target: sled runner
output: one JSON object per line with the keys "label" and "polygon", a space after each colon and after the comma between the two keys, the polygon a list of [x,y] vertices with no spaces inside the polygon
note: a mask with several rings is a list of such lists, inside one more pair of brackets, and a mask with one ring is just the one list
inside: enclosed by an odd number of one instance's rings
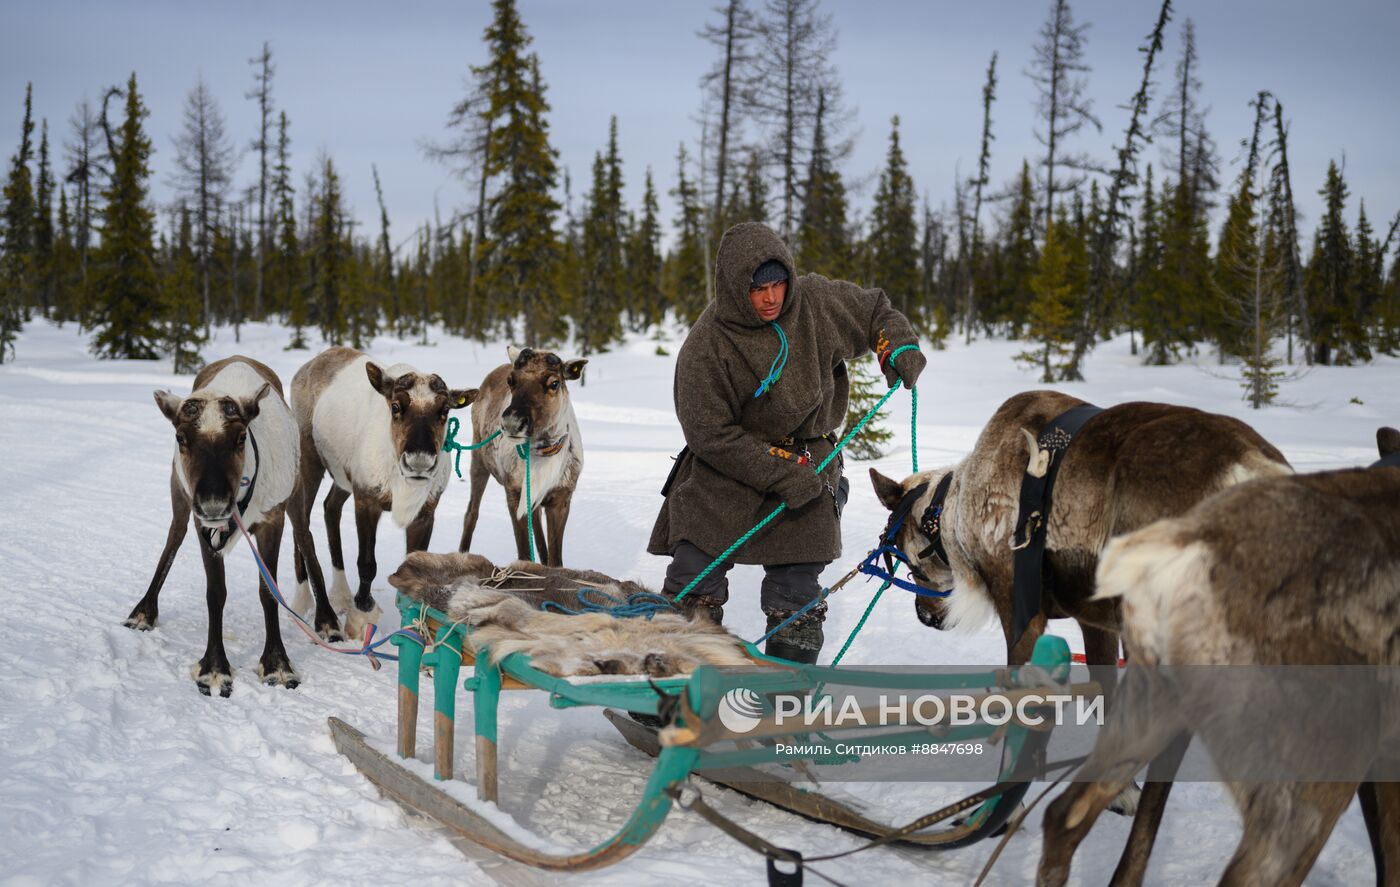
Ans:
{"label": "sled runner", "polygon": [[[497,708],[502,690],[529,689],[547,692],[552,708],[600,706],[632,745],[656,758],[637,806],[615,834],[588,850],[548,853],[545,843],[522,840],[373,747],[363,733],[335,717],[328,720],[336,747],[388,796],[472,841],[512,859],[546,869],[581,871],[610,865],[635,852],[656,832],[694,773],[796,813],[873,838],[941,849],[964,846],[998,831],[1017,806],[1044,750],[1050,726],[1033,727],[1014,718],[998,728],[981,722],[964,725],[861,727],[859,743],[894,750],[932,743],[1001,742],[1003,764],[995,792],[985,791],[919,820],[919,829],[894,829],[873,821],[849,806],[754,768],[793,761],[775,749],[775,739],[800,744],[815,738],[815,727],[784,723],[767,712],[734,731],[721,719],[721,700],[733,690],[761,700],[775,693],[820,694],[825,684],[927,693],[992,690],[1013,699],[1036,692],[1097,695],[1097,685],[1022,686],[1019,669],[955,675],[905,674],[799,665],[767,657],[745,644],[751,667],[720,669],[703,665],[688,675],[656,680],[632,678],[570,680],[542,672],[522,653],[512,653],[493,663],[467,641],[474,628],[401,593],[397,600],[403,623],[418,630],[398,633],[398,757],[415,758],[421,670],[430,666],[434,688],[434,774],[439,781],[453,778],[456,691],[463,665],[473,666],[473,673],[459,683],[471,694],[475,744],[476,795],[483,802],[497,801]],[[1036,646],[1027,679],[1067,681],[1071,656],[1063,639],[1045,635]],[[801,759],[820,764],[850,763],[857,755],[817,752]],[[665,725],[657,732],[633,723],[620,712],[649,716]],[[928,832],[927,825],[960,814],[967,816],[959,825]],[[851,728],[840,725],[820,728],[823,736]],[[710,818],[715,813],[695,800],[696,811]]]}

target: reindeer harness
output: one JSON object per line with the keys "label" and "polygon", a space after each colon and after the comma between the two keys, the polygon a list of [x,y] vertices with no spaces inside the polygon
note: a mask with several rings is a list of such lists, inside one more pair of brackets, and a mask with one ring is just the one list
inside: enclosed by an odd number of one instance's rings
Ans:
{"label": "reindeer harness", "polygon": [[1012,603],[1011,644],[1017,643],[1027,626],[1041,610],[1043,586],[1043,562],[1055,480],[1064,455],[1074,437],[1102,408],[1089,404],[1082,404],[1064,411],[1049,422],[1036,440],[1037,452],[1031,457],[1020,489],[1018,518],[1012,543],[1014,571]]}

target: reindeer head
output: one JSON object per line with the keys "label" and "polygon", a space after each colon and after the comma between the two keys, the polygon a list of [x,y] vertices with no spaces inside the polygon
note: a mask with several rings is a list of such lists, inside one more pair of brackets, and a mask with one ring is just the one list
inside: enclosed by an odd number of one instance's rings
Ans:
{"label": "reindeer head", "polygon": [[259,413],[261,399],[269,393],[271,386],[265,382],[252,397],[240,398],[208,390],[197,391],[183,399],[167,391],[160,390],[153,392],[156,403],[175,428],[181,470],[188,485],[194,514],[202,526],[225,527],[241,494],[241,483],[247,457],[248,426]]}
{"label": "reindeer head", "polygon": [[[870,475],[877,496],[892,514],[904,509],[903,521],[890,542],[900,549],[912,565],[911,573],[917,585],[937,591],[952,589],[954,579],[951,567],[935,552],[936,542],[946,526],[946,509],[933,504],[936,495],[945,477],[951,475],[952,469],[942,469],[911,475],[902,484],[870,468]],[[948,615],[944,598],[915,596],[916,613],[922,624],[941,629]]]}
{"label": "reindeer head", "polygon": [[566,381],[580,378],[587,359],[563,361],[554,353],[527,348],[519,349],[509,346],[508,353],[511,363],[511,370],[506,379],[511,398],[501,417],[502,428],[512,437],[532,438],[537,434],[549,433],[556,425],[561,412],[568,403]]}
{"label": "reindeer head", "polygon": [[427,481],[432,477],[443,447],[449,411],[469,405],[477,397],[478,389],[450,389],[437,374],[425,375],[408,369],[395,376],[372,361],[366,364],[366,373],[372,387],[388,402],[390,414],[390,434],[401,475],[410,481]]}

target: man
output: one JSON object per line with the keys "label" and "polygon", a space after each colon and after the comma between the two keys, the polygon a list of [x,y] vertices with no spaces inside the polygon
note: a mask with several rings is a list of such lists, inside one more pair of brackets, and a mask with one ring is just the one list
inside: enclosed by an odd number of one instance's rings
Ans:
{"label": "man", "polygon": [[[722,237],[716,260],[716,295],[691,330],[678,356],[674,386],[675,409],[687,444],[674,466],[648,547],[649,553],[671,556],[663,591],[674,598],[714,559],[782,501],[788,509],[749,540],[687,593],[680,606],[720,622],[728,595],[727,573],[734,562],[765,566],[759,599],[771,630],[820,595],[820,571],[841,554],[839,519],[847,488],[838,457],[819,476],[813,469],[833,451],[847,409],[848,379],[845,361],[876,351],[888,382],[913,387],[926,360],[912,348],[891,359],[894,350],[917,340],[909,321],[892,308],[884,292],[810,274],[797,277],[790,253],[779,237],[762,223],[735,225]],[[823,643],[824,602],[769,638],[766,653],[799,662],[814,663]]]}

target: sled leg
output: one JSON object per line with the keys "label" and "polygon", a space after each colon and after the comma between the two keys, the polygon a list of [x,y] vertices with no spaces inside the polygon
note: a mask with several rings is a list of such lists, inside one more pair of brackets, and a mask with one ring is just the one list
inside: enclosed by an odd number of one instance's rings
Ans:
{"label": "sled leg", "polygon": [[475,735],[475,748],[477,767],[477,791],[479,800],[494,802],[498,800],[497,781],[497,712],[501,683],[501,674],[499,668],[484,661],[484,655],[478,662],[474,700]]}
{"label": "sled leg", "polygon": [[419,709],[419,684],[423,650],[422,645],[412,638],[397,634],[391,641],[398,649],[398,732],[397,753],[402,758],[413,758],[416,753],[416,728]]}
{"label": "sled leg", "polygon": [[434,688],[434,724],[435,778],[441,780],[451,779],[453,775],[455,699],[462,658],[460,647],[462,637],[454,631],[451,636],[440,640],[436,643],[433,652],[424,655],[423,661],[433,666]]}

